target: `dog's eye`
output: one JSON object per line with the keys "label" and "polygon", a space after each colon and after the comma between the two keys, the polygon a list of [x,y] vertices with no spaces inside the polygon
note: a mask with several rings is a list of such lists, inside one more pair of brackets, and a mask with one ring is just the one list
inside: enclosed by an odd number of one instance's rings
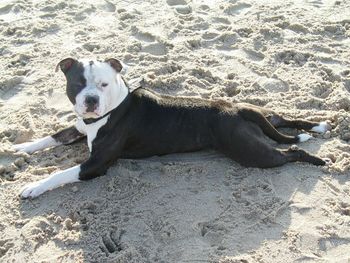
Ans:
{"label": "dog's eye", "polygon": [[104,87],[108,86],[108,83],[103,83],[101,84],[103,88]]}

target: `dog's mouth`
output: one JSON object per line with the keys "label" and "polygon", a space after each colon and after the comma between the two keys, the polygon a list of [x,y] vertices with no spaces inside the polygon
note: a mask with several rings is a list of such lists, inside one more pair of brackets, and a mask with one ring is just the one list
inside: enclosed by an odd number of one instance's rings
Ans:
{"label": "dog's mouth", "polygon": [[74,110],[79,117],[84,119],[91,118],[99,118],[104,115],[105,109],[104,105],[100,103],[98,103],[91,105],[84,103],[78,103],[74,105]]}
{"label": "dog's mouth", "polygon": [[95,112],[86,112],[80,115],[84,118],[99,118],[101,115],[94,111]]}
{"label": "dog's mouth", "polygon": [[82,111],[78,109],[75,109],[76,114],[80,117],[84,119],[89,118],[98,118],[102,116],[98,111],[98,109],[97,109],[93,111],[87,111],[86,109]]}

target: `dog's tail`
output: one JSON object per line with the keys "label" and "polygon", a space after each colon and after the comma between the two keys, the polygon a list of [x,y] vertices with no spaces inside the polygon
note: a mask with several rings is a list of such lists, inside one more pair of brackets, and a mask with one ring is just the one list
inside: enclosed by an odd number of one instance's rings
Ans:
{"label": "dog's tail", "polygon": [[263,133],[273,140],[279,143],[286,144],[290,144],[294,143],[303,142],[308,140],[313,137],[312,136],[308,134],[300,134],[296,136],[293,136],[285,135],[281,133],[277,130],[275,128],[260,112],[254,109],[247,108],[243,108],[238,111],[239,115],[245,119],[245,120],[250,121],[255,123],[262,129]]}

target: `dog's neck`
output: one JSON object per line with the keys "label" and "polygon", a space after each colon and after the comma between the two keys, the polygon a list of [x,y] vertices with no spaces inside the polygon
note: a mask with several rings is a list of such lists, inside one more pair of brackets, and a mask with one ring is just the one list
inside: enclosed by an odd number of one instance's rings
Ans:
{"label": "dog's neck", "polygon": [[128,95],[129,91],[128,86],[126,82],[123,77],[119,74],[117,74],[116,78],[117,86],[118,88],[113,90],[110,95],[111,95],[111,99],[110,102],[111,102],[107,108],[106,111],[107,112],[111,111],[119,106],[126,97]]}
{"label": "dog's neck", "polygon": [[117,74],[116,80],[118,88],[114,91],[116,92],[111,92],[111,102],[107,108],[106,112],[103,116],[96,118],[83,118],[83,120],[86,125],[94,123],[106,117],[123,102],[129,93],[130,92],[128,86],[128,85],[124,78],[119,74]]}

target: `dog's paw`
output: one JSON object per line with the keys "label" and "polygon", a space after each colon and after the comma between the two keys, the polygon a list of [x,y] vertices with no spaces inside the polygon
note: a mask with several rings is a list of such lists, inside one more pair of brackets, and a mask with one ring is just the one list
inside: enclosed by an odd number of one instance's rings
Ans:
{"label": "dog's paw", "polygon": [[323,158],[321,159],[325,162],[325,166],[329,166],[334,163],[333,162],[330,158],[329,158]]}
{"label": "dog's paw", "polygon": [[31,198],[35,198],[37,197],[48,190],[45,186],[45,181],[43,180],[41,180],[36,182],[30,183],[24,186],[21,190],[20,197],[24,199]]}
{"label": "dog's paw", "polygon": [[324,133],[331,130],[332,128],[331,124],[330,126],[330,121],[327,120],[327,121],[320,122],[317,126],[314,126],[311,130],[311,131],[323,134]]}
{"label": "dog's paw", "polygon": [[294,144],[289,147],[289,151],[296,151],[300,150],[298,146]]}
{"label": "dog's paw", "polygon": [[36,147],[34,146],[36,146],[35,142],[25,142],[27,143],[16,144],[11,147],[16,151],[23,152],[30,154],[31,154],[36,151]]}
{"label": "dog's paw", "polygon": [[298,135],[299,141],[299,142],[303,142],[307,141],[312,138],[314,137],[308,134],[304,133],[305,134],[300,134]]}

